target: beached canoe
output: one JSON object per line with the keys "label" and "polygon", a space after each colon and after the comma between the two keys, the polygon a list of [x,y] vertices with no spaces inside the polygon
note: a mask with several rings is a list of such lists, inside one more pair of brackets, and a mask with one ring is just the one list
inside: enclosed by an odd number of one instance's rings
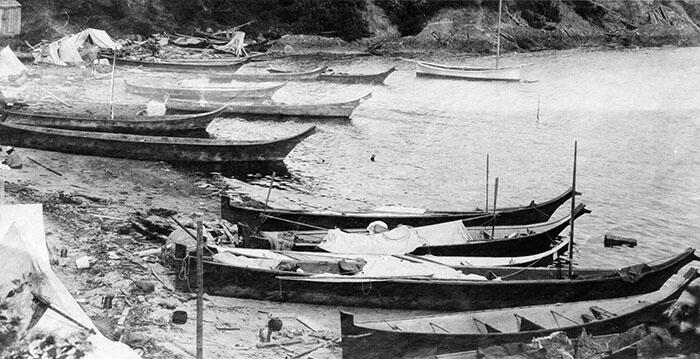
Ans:
{"label": "beached canoe", "polygon": [[[244,227],[243,233],[246,242],[256,246],[267,244],[275,248],[289,248],[296,251],[322,251],[334,253],[381,254],[387,255],[404,254],[447,256],[475,256],[502,257],[534,255],[549,250],[558,240],[560,233],[571,224],[571,214],[558,220],[540,224],[509,226],[465,226],[462,220],[418,227],[399,226],[386,232],[370,234],[365,230],[360,232],[341,229],[273,232],[263,232],[249,235]],[[590,212],[582,203],[574,209],[574,218]]]}
{"label": "beached canoe", "polygon": [[453,66],[416,62],[416,75],[421,76],[426,76],[452,78],[456,78],[472,80],[503,81],[520,81],[520,67],[497,68],[476,68]]}
{"label": "beached canoe", "polygon": [[[363,212],[327,211],[301,210],[251,207],[234,201],[226,195],[221,196],[221,217],[234,223],[239,222],[246,223],[252,228],[267,231],[305,230],[316,227],[331,229],[336,228],[351,229],[355,228],[364,229],[371,223],[375,221],[382,221],[392,228],[402,224],[416,227],[489,215],[493,216],[493,211],[488,212],[478,209],[470,211],[439,211],[420,209],[402,212],[397,210],[392,211],[388,209]],[[521,225],[546,222],[558,208],[572,197],[573,189],[569,188],[562,194],[552,199],[539,203],[532,202],[528,205],[517,207],[497,207],[495,225]],[[261,217],[264,213],[267,217],[261,223]],[[310,225],[315,227],[306,227],[297,223]]]}
{"label": "beached canoe", "polygon": [[[250,58],[223,60],[199,60],[193,59],[173,60],[154,62],[156,61],[146,61],[121,58],[116,58],[116,64],[124,66],[137,67],[144,70],[179,72],[211,72],[228,71],[233,72],[237,70],[247,62]],[[111,56],[105,57],[112,61]]]}
{"label": "beached canoe", "polygon": [[[374,74],[351,74],[339,73],[321,74],[317,77],[310,80],[347,84],[367,84],[376,85],[383,84],[385,79],[392,73],[397,70],[395,66],[387,70],[386,71]],[[271,68],[267,70],[272,73],[292,73],[288,71]],[[309,79],[296,79],[293,81],[306,81]]]}
{"label": "beached canoe", "polygon": [[[471,350],[491,345],[519,342],[527,342],[536,337],[543,337],[557,331],[562,331],[568,336],[577,337],[585,330],[588,335],[598,335],[622,332],[642,323],[657,322],[664,311],[669,308],[698,276],[697,269],[691,269],[681,278],[672,278],[662,289],[646,294],[613,299],[580,299],[576,302],[531,306],[523,304],[515,308],[464,312],[423,316],[405,317],[398,319],[377,319],[359,322],[352,314],[341,311],[340,315],[343,355],[344,359],[360,359],[398,358],[417,353],[429,353],[435,355]],[[533,290],[528,296],[549,296],[553,292]]]}
{"label": "beached canoe", "polygon": [[[229,103],[224,113],[242,117],[261,117],[267,119],[279,118],[283,119],[291,117],[296,118],[321,119],[349,119],[353,111],[364,101],[370,98],[371,93],[359,99],[345,102],[333,103],[305,104],[291,104],[271,102],[251,103]],[[208,111],[218,108],[225,104],[218,102],[200,102],[174,99],[170,98],[165,102],[167,110],[177,112],[197,112]]]}
{"label": "beached canoe", "polygon": [[[642,263],[631,267],[604,269],[575,269],[573,279],[568,278],[567,269],[496,267],[480,268],[448,266],[411,256],[384,256],[311,253],[208,246],[204,260],[204,287],[208,294],[254,299],[301,302],[330,305],[377,307],[399,309],[453,310],[471,310],[616,297],[655,291],[671,276],[696,257],[692,248],[675,256],[651,263]],[[195,284],[195,257],[182,245],[175,245],[175,265],[178,272],[189,273],[189,277],[181,278],[179,284],[183,289]]]}
{"label": "beached canoe", "polygon": [[215,82],[245,81],[246,82],[262,82],[285,81],[296,81],[311,80],[319,77],[323,71],[327,68],[323,66],[312,70],[303,72],[287,72],[265,73],[215,73],[208,75],[210,81]]}
{"label": "beached canoe", "polygon": [[3,121],[16,124],[72,130],[119,133],[143,135],[158,135],[162,136],[183,135],[194,133],[204,133],[211,121],[225,110],[225,105],[212,111],[188,115],[139,116],[117,116],[113,119],[106,117],[95,118],[86,115],[32,112],[11,109],[4,112]]}
{"label": "beached canoe", "polygon": [[[125,87],[127,92],[140,95],[159,100],[170,98],[175,99],[202,101],[247,101],[251,100],[255,101],[259,101],[271,98],[275,92],[285,86],[285,84],[279,84],[253,87],[247,86],[190,87],[175,85],[173,86],[138,83],[131,83],[126,80]],[[216,108],[225,107],[226,104],[221,104]]]}
{"label": "beached canoe", "polygon": [[178,162],[225,163],[242,162],[270,162],[281,161],[298,143],[315,132],[315,126],[310,127],[302,132],[286,138],[264,141],[237,141],[214,139],[145,136],[68,130],[22,125],[3,122],[0,126],[0,138],[3,144],[8,145],[87,155],[157,161]]}

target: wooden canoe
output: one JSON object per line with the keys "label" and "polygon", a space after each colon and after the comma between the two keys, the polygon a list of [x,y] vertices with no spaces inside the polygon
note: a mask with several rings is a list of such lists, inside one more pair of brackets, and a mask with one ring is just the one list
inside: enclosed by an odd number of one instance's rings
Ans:
{"label": "wooden canoe", "polygon": [[[336,103],[314,104],[290,104],[270,102],[250,103],[229,103],[224,113],[237,116],[246,117],[259,117],[267,119],[285,119],[290,117],[295,118],[320,119],[349,119],[353,111],[364,101],[370,98],[371,93],[359,99],[345,102]],[[180,112],[197,112],[208,111],[217,108],[225,104],[218,102],[200,102],[181,100],[171,98],[166,101],[165,105],[169,111]]]}
{"label": "wooden canoe", "polygon": [[208,75],[210,81],[215,82],[245,81],[250,82],[262,82],[285,81],[296,81],[309,80],[318,78],[321,73],[327,69],[323,66],[312,70],[303,72],[290,72],[268,73],[215,73]]}
{"label": "wooden canoe", "polygon": [[[675,278],[661,289],[651,293],[614,299],[584,299],[571,303],[562,303],[491,310],[486,310],[395,319],[385,319],[357,322],[352,314],[340,311],[343,359],[353,359],[398,358],[408,354],[429,351],[435,354],[450,353],[469,350],[491,345],[528,341],[533,338],[546,336],[556,331],[562,331],[570,337],[579,336],[584,329],[588,335],[600,335],[621,332],[640,324],[659,321],[664,310],[668,309],[698,276],[697,269],[690,269],[683,278]],[[539,292],[533,289],[529,296],[550,296],[551,292]]]}
{"label": "wooden canoe", "polygon": [[[260,100],[270,99],[274,93],[286,85],[284,84],[278,84],[271,86],[261,86],[257,87],[239,86],[235,87],[231,86],[203,87],[167,86],[129,83],[127,80],[125,83],[126,91],[130,93],[141,95],[159,100],[170,98],[177,99],[203,101]],[[225,107],[226,104],[221,104],[216,108]]]}
{"label": "wooden canoe", "polygon": [[386,71],[374,74],[321,74],[318,79],[322,81],[337,83],[348,84],[369,84],[376,85],[383,84],[385,79],[392,73],[396,71],[396,67],[394,66],[387,70]]}
{"label": "wooden canoe", "polygon": [[194,133],[204,133],[211,121],[225,110],[225,105],[213,111],[187,115],[139,116],[117,116],[113,119],[105,117],[95,118],[84,115],[72,115],[6,110],[2,121],[15,124],[72,130],[121,133],[143,135],[178,135]]}
{"label": "wooden canoe", "polygon": [[[340,238],[328,241],[330,232],[318,230],[273,232],[263,232],[253,235],[251,239],[245,238],[247,234],[245,228],[243,232],[246,243],[273,243],[274,247],[285,246],[297,251],[326,251],[336,253],[379,254],[391,255],[398,254],[405,254],[445,256],[462,256],[503,257],[535,255],[551,249],[552,245],[558,242],[559,235],[571,222],[571,215],[546,223],[520,226],[466,227],[456,230],[455,224],[450,222],[413,228],[399,228],[371,237],[366,231],[355,233],[337,229],[333,230]],[[574,218],[590,212],[583,204],[579,204],[574,211]],[[408,232],[414,230],[424,242],[419,244],[410,240],[416,237]],[[388,246],[378,245],[383,241],[392,244]],[[292,237],[292,244],[288,243]]]}
{"label": "wooden canoe", "polygon": [[[189,59],[161,61],[160,62],[150,61],[134,60],[122,58],[116,58],[116,64],[125,66],[136,67],[146,70],[177,72],[208,72],[229,71],[234,72],[251,59],[248,57],[243,59],[221,60]],[[105,57],[112,61],[112,57]]]}
{"label": "wooden canoe", "polygon": [[[229,220],[233,223],[238,222],[246,223],[252,228],[267,231],[305,230],[309,228],[291,222],[296,222],[329,229],[336,228],[350,229],[354,228],[365,229],[372,221],[384,221],[391,229],[402,224],[416,227],[477,217],[492,214],[478,209],[470,211],[441,211],[425,210],[420,213],[413,212],[407,213],[380,211],[354,212],[338,211],[323,211],[263,208],[257,208],[248,206],[232,201],[230,197],[223,195],[221,199],[221,208],[222,218]],[[502,207],[497,209],[495,225],[523,225],[544,222],[548,221],[556,210],[572,196],[574,190],[570,187],[562,194],[552,199],[539,203],[532,202],[528,205],[517,207]],[[263,214],[270,215],[262,223],[261,220]],[[281,218],[279,221],[272,217]]]}
{"label": "wooden canoe", "polygon": [[[643,268],[634,279],[621,274],[630,271],[623,269],[575,269],[575,279],[567,278],[567,269],[495,267],[479,268],[451,267],[422,260],[418,257],[355,255],[333,255],[313,253],[217,247],[212,246],[204,260],[204,288],[212,295],[333,305],[377,307],[398,309],[453,310],[473,310],[591,299],[610,298],[655,291],[671,276],[696,257],[693,248],[662,261],[634,266]],[[176,271],[190,274],[190,278],[182,278],[178,285],[187,289],[187,281],[194,285],[195,275],[194,266],[196,262],[184,245],[177,245],[175,251]]]}
{"label": "wooden canoe", "polygon": [[67,130],[14,124],[3,122],[0,126],[0,139],[7,145],[86,155],[126,158],[142,160],[177,162],[225,163],[244,162],[268,162],[281,161],[296,145],[315,131],[315,125],[300,133],[286,138],[267,141],[237,141],[213,139],[170,137],[160,137]]}
{"label": "wooden canoe", "polygon": [[501,81],[520,81],[520,67],[501,68],[497,69],[493,68],[473,68],[463,67],[465,68],[451,66],[431,64],[416,62],[416,75],[421,76],[426,76],[452,78],[456,78],[472,80]]}
{"label": "wooden canoe", "polygon": [[[321,74],[316,78],[310,79],[320,81],[337,83],[348,84],[367,84],[376,85],[383,84],[385,79],[392,73],[396,71],[395,65],[386,71],[374,74],[347,74],[339,73]],[[280,70],[278,69],[271,68],[267,70],[272,73],[291,73],[288,71]],[[302,81],[296,79],[293,81]]]}

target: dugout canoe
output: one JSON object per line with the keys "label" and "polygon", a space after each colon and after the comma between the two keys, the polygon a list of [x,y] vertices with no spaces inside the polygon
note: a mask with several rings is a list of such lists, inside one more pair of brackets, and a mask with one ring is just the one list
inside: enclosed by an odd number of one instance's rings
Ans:
{"label": "dugout canoe", "polygon": [[195,114],[182,115],[144,116],[139,115],[133,116],[116,115],[114,119],[106,117],[97,118],[84,115],[73,114],[69,115],[54,113],[48,113],[7,110],[3,113],[2,121],[15,124],[72,130],[131,134],[142,135],[158,135],[162,136],[175,135],[184,135],[194,133],[204,133],[210,122],[224,111],[226,105],[212,111]]}
{"label": "dugout canoe", "polygon": [[214,73],[207,76],[211,82],[228,82],[233,81],[256,82],[290,81],[296,81],[311,80],[319,77],[322,72],[326,70],[326,65],[312,70],[303,72],[286,72],[264,73]]}
{"label": "dugout canoe", "polygon": [[[533,338],[546,336],[557,331],[562,331],[569,337],[577,337],[585,330],[588,335],[599,335],[622,332],[640,324],[658,321],[664,311],[668,309],[698,276],[697,270],[692,268],[681,278],[675,278],[656,292],[613,299],[581,300],[574,302],[490,310],[475,311],[394,319],[378,319],[362,322],[356,321],[353,314],[340,311],[343,359],[361,358],[365,359],[396,358],[411,354],[429,352],[435,355],[471,350],[491,345],[529,341]],[[533,291],[530,295],[549,295],[549,292],[538,292]]]}
{"label": "dugout canoe", "polygon": [[4,122],[0,124],[0,137],[5,145],[95,156],[127,158],[141,160],[176,162],[221,163],[252,162],[280,162],[298,143],[315,132],[315,126],[310,127],[302,132],[286,138],[264,141],[236,141],[215,139],[147,136],[67,130],[15,124]]}
{"label": "dugout canoe", "polygon": [[[335,228],[351,229],[356,228],[365,229],[371,222],[382,221],[392,228],[402,224],[416,227],[477,217],[494,214],[478,209],[470,211],[443,211],[425,210],[406,212],[375,211],[361,212],[329,211],[300,210],[250,207],[234,201],[229,196],[221,195],[221,217],[233,223],[240,222],[248,224],[252,228],[256,228],[262,231],[272,231],[305,230],[310,228],[292,222],[308,224],[317,227],[330,229]],[[495,225],[523,225],[544,222],[548,221],[554,212],[573,195],[573,188],[569,188],[562,194],[549,200],[539,203],[532,201],[529,205],[517,207],[502,207],[497,209]],[[263,213],[267,216],[261,223]]]}
{"label": "dugout canoe", "polygon": [[[202,61],[188,60],[177,61],[177,60],[156,62],[152,61],[133,60],[122,58],[116,58],[116,64],[123,66],[138,67],[145,70],[179,72],[208,72],[229,71],[234,72],[244,65],[249,59],[219,60]],[[109,57],[110,61],[113,59]]]}
{"label": "dugout canoe", "polygon": [[321,81],[346,84],[370,84],[374,85],[383,84],[385,79],[392,73],[396,71],[395,65],[386,71],[374,74],[345,74],[339,73],[325,74],[321,74],[318,79]]}
{"label": "dugout canoe", "polygon": [[[559,234],[571,224],[571,214],[558,220],[546,223],[520,226],[481,226],[467,227],[460,221],[442,223],[426,226],[416,227],[400,226],[389,231],[372,235],[365,231],[359,232],[336,229],[325,231],[319,230],[272,232],[263,231],[249,236],[245,227],[243,233],[245,242],[257,246],[261,243],[270,245],[274,248],[290,248],[296,251],[322,251],[334,253],[377,254],[389,255],[410,254],[420,255],[453,256],[505,257],[534,255],[550,250],[553,245],[559,242]],[[574,209],[574,219],[591,212],[582,203]]]}
{"label": "dugout canoe", "polygon": [[416,76],[422,76],[452,78],[471,80],[498,81],[520,81],[520,67],[497,68],[474,68],[451,66],[445,65],[431,64],[420,62],[416,62]]}
{"label": "dugout canoe", "polygon": [[[261,86],[255,87],[241,86],[190,87],[177,85],[172,86],[141,84],[131,83],[125,80],[125,87],[127,92],[160,100],[172,98],[173,99],[203,101],[228,101],[233,100],[237,101],[252,100],[256,101],[269,99],[280,89],[286,84],[277,84],[269,86]],[[222,103],[214,108],[226,107],[227,103]]]}
{"label": "dugout canoe", "polygon": [[[396,71],[395,65],[386,71],[374,74],[348,74],[340,73],[320,74],[318,77],[311,79],[320,81],[337,83],[348,84],[367,84],[376,85],[383,84],[385,79],[392,73]],[[271,68],[267,70],[272,73],[289,73],[291,72],[277,69]]]}
{"label": "dugout canoe", "polygon": [[[237,116],[248,117],[280,118],[282,119],[291,117],[295,118],[340,120],[349,119],[354,110],[363,102],[371,98],[371,93],[359,99],[350,101],[337,103],[301,104],[291,104],[271,102],[249,103],[229,103],[224,113]],[[167,109],[174,112],[200,112],[218,108],[225,104],[218,102],[201,102],[173,99],[172,98],[167,100],[165,104]]]}
{"label": "dugout canoe", "polygon": [[[659,288],[667,279],[692,260],[696,259],[693,248],[662,261],[618,269],[575,269],[573,278],[568,278],[568,269],[494,267],[478,268],[452,267],[422,260],[416,257],[398,256],[340,255],[209,246],[204,259],[204,288],[209,294],[223,296],[332,305],[374,307],[400,309],[451,310],[473,310],[615,297],[650,292]],[[190,274],[177,282],[180,289],[195,284],[195,257],[182,245],[175,245],[175,268],[178,272]]]}

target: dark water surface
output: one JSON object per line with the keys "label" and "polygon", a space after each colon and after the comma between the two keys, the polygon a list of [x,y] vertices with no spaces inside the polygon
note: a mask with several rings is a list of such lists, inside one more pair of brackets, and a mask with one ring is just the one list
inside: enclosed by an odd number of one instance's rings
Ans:
{"label": "dark water surface", "polygon": [[[491,157],[491,192],[494,178],[499,176],[498,206],[519,205],[556,196],[571,184],[574,140],[578,140],[578,190],[584,193],[580,199],[594,212],[577,220],[576,233],[581,244],[577,262],[583,265],[622,265],[676,253],[689,246],[700,247],[700,48],[676,49],[648,49],[614,52],[580,50],[529,54],[510,54],[503,60],[507,64],[531,63],[523,72],[524,83],[498,83],[416,78],[412,63],[383,58],[364,58],[335,63],[330,66],[349,72],[377,72],[399,63],[399,70],[388,78],[386,86],[314,84],[289,84],[274,96],[276,100],[292,102],[327,102],[357,98],[371,91],[374,96],[356,110],[350,123],[319,123],[319,131],[297,147],[285,161],[288,171],[275,193],[305,208],[364,209],[390,204],[435,209],[470,209],[484,206],[486,154]],[[274,123],[222,120],[216,123],[220,136],[258,131],[262,123],[270,136],[305,127],[305,123]],[[606,231],[638,239],[639,246],[632,249],[603,249],[602,236]],[[267,187],[268,176],[248,176],[247,181]],[[568,204],[555,214],[556,219],[567,214]],[[469,63],[486,63],[489,59],[480,59]],[[443,61],[457,63],[456,58]]]}

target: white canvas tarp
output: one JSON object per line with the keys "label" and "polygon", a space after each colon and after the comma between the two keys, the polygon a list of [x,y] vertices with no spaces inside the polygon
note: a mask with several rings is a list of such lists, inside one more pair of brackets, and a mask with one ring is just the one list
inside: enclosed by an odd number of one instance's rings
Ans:
{"label": "white canvas tarp", "polygon": [[42,48],[34,53],[36,63],[49,63],[64,66],[68,64],[79,64],[84,62],[78,49],[87,41],[101,48],[110,49],[117,49],[121,46],[114,42],[110,36],[103,30],[89,28],[76,34],[66,36],[54,42],[42,46]]}
{"label": "white canvas tarp", "polygon": [[428,245],[435,246],[441,245],[462,244],[474,240],[473,237],[460,220],[441,224],[418,227],[399,226],[389,231],[375,234],[363,233],[347,233],[337,229],[329,230],[327,235],[323,242],[318,245],[319,248],[332,253],[384,254],[405,254],[410,253],[419,247]]}
{"label": "white canvas tarp", "polygon": [[[42,208],[41,204],[31,204],[27,205],[12,205],[0,206],[0,252],[4,256],[0,274],[0,294],[5,294],[15,280],[25,278],[31,274],[34,278],[42,278],[33,282],[31,290],[50,300],[51,304],[83,325],[94,329],[96,334],[88,335],[87,340],[92,344],[85,354],[86,359],[96,358],[140,358],[137,354],[125,344],[111,341],[99,333],[90,319],[71,295],[51,268],[47,246],[45,241]],[[49,308],[28,334],[35,333],[49,334],[59,338],[70,338],[84,331]]]}
{"label": "white canvas tarp", "polygon": [[20,61],[9,47],[5,47],[4,49],[0,51],[0,80],[6,80],[12,76],[18,76],[27,71],[27,68]]}

